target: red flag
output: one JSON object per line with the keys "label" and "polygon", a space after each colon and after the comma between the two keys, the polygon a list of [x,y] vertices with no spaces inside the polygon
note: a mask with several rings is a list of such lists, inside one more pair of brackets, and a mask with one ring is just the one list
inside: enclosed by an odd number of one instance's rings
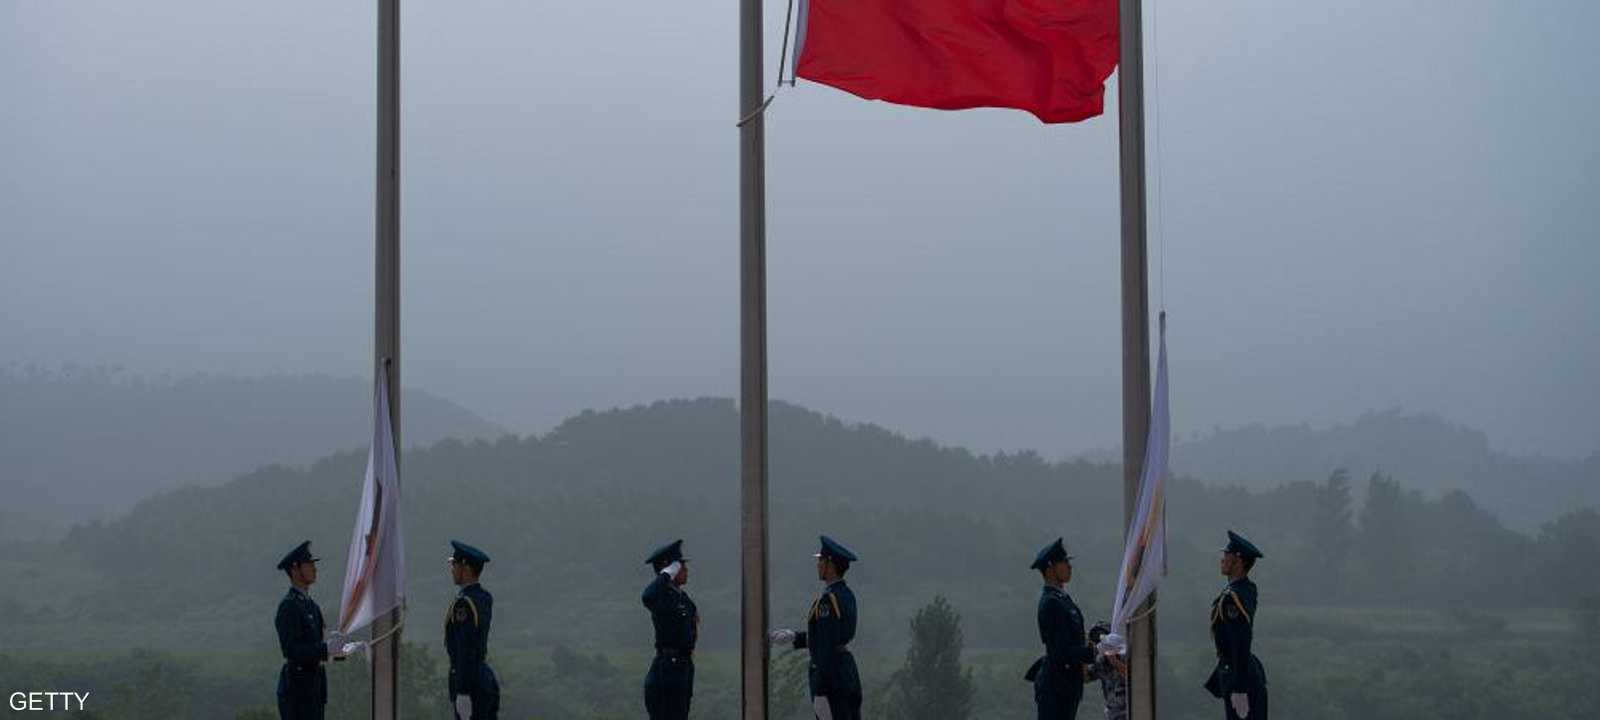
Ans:
{"label": "red flag", "polygon": [[802,0],[800,32],[797,37],[797,76],[844,90],[864,98],[938,109],[1005,107],[1027,110],[1046,123],[1080,121],[1103,113],[1104,82],[1118,62],[1118,0]]}

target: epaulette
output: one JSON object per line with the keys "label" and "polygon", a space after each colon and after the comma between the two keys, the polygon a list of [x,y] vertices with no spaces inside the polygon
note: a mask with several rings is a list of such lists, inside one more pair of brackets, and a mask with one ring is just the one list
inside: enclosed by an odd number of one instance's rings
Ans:
{"label": "epaulette", "polygon": [[1248,623],[1253,623],[1250,613],[1246,609],[1236,593],[1231,588],[1226,591],[1227,596],[1232,599],[1233,602]]}
{"label": "epaulette", "polygon": [[445,624],[447,629],[453,619],[455,609],[460,602],[465,602],[470,610],[473,618],[474,627],[477,627],[480,623],[480,616],[475,604],[468,595],[462,594],[456,598],[456,602],[451,603],[446,607],[445,618]]}

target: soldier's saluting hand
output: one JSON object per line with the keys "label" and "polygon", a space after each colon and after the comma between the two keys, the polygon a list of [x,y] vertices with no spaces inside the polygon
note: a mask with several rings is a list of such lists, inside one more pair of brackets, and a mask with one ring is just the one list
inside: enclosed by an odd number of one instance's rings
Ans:
{"label": "soldier's saluting hand", "polygon": [[681,539],[657,549],[645,562],[655,570],[655,576],[641,594],[641,602],[650,611],[655,634],[655,656],[646,675],[644,686],[645,706],[650,720],[687,720],[693,692],[695,669],[693,661],[700,619],[695,603],[683,589],[688,581],[688,559],[683,556]]}

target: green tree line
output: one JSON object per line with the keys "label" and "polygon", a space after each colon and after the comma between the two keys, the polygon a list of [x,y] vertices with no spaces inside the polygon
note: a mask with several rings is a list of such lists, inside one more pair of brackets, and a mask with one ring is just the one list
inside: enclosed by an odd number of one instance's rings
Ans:
{"label": "green tree line", "polygon": [[[1194,695],[1209,660],[1203,610],[1220,584],[1215,562],[1225,528],[1243,531],[1268,553],[1255,572],[1263,589],[1263,646],[1282,693],[1377,716],[1431,695],[1487,684],[1495,673],[1527,673],[1553,702],[1588,703],[1571,674],[1589,668],[1567,643],[1596,639],[1597,577],[1586,568],[1600,544],[1600,514],[1576,507],[1530,534],[1510,530],[1463,492],[1429,497],[1384,474],[1360,479],[1328,467],[1325,479],[1257,491],[1177,477],[1169,485],[1169,575],[1162,589],[1163,694],[1172,693],[1173,716],[1211,705]],[[409,575],[407,640],[434,664],[414,667],[420,688],[438,673],[439,619],[452,592],[442,563],[448,538],[468,540],[493,555],[484,582],[498,597],[491,656],[506,680],[508,717],[634,718],[651,629],[637,595],[649,578],[643,556],[664,541],[685,537],[694,570],[690,589],[702,611],[703,678],[696,700],[698,718],[733,717],[738,623],[738,417],[731,401],[701,398],[583,414],[544,435],[441,443],[407,452],[402,464]],[[1106,617],[1121,546],[1121,470],[1110,463],[1047,461],[1034,453],[975,454],[778,403],[773,406],[771,499],[774,624],[797,624],[817,589],[810,554],[821,531],[842,539],[863,557],[849,577],[863,603],[858,639],[874,707],[906,706],[924,666],[971,679],[972,718],[1013,717],[1027,713],[1029,697],[1019,678],[1038,648],[1033,612],[1039,580],[1026,566],[1043,543],[1065,535],[1080,568],[1071,590],[1090,619]],[[301,469],[269,467],[216,487],[188,488],[150,498],[119,519],[77,526],[61,542],[0,545],[0,573],[21,581],[0,587],[0,678],[39,666],[90,680],[110,699],[118,686],[160,687],[160,677],[125,679],[136,668],[167,674],[224,716],[179,709],[172,717],[226,717],[266,706],[277,667],[270,619],[285,582],[272,565],[297,541],[310,538],[325,563],[313,594],[332,615],[366,454],[350,451]],[[916,626],[959,637],[967,660],[958,662],[937,642],[916,646]],[[775,658],[776,699],[797,692],[793,655]],[[1459,718],[1522,706],[1500,698]],[[199,636],[220,654],[196,656],[189,639]],[[1346,717],[1291,705],[1300,717]],[[1389,702],[1379,708],[1361,705],[1368,691]],[[1410,667],[1428,668],[1432,685],[1407,672]]]}

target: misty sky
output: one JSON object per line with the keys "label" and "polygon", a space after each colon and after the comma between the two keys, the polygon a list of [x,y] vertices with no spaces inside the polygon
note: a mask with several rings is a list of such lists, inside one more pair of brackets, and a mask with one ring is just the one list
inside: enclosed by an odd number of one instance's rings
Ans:
{"label": "misty sky", "polygon": [[[1251,422],[1335,422],[1396,405],[1486,429],[1497,448],[1577,456],[1600,450],[1597,221],[1600,4],[1586,0],[1309,3],[1157,0],[1146,8],[1155,23],[1151,185],[1165,191],[1151,241],[1153,306],[1163,295],[1170,312],[1174,416],[1180,435]],[[368,373],[371,353],[374,3],[78,0],[0,0],[0,364],[119,364],[137,372]],[[678,396],[737,394],[737,3],[404,2],[404,378],[519,431],[540,431],[578,410]],[[1120,442],[1115,89],[1102,119],[1045,127],[1023,112],[992,110],[951,113],[874,104],[804,81],[779,95],[768,117],[771,386],[773,397],[978,449],[1038,447],[1051,456]],[[770,0],[769,75],[774,73],[784,2]]]}

